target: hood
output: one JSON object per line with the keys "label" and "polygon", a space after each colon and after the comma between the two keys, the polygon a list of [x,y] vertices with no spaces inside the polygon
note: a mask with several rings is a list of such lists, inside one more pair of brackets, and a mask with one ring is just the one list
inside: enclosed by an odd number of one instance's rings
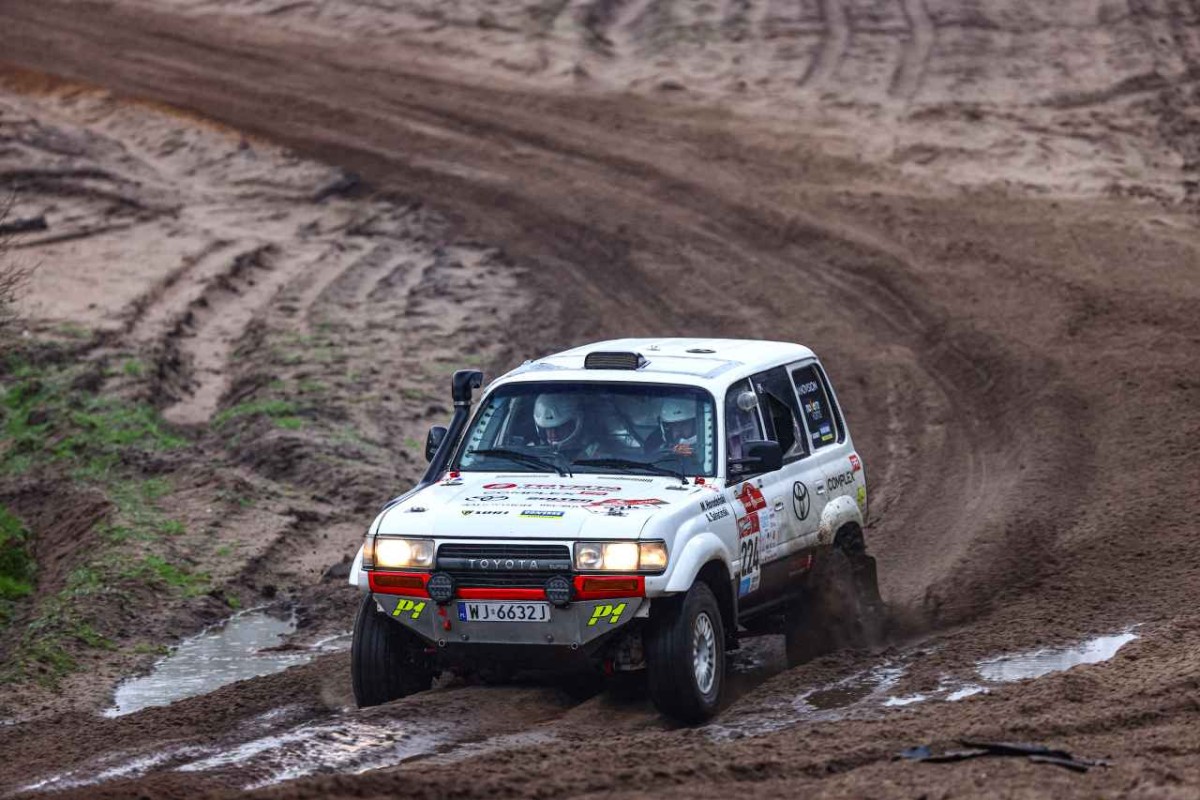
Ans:
{"label": "hood", "polygon": [[524,474],[466,473],[432,484],[388,509],[380,516],[378,533],[442,538],[500,537],[562,539],[610,538],[637,538],[648,519],[693,501],[698,494],[711,494],[711,490],[667,477],[586,475],[564,477]]}

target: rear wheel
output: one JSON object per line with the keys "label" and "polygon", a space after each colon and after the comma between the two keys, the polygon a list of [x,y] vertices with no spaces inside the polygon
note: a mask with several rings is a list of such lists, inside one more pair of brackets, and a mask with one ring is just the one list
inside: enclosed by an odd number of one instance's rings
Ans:
{"label": "rear wheel", "polygon": [[828,552],[819,555],[807,588],[786,609],[785,641],[788,664],[794,666],[839,649],[865,647],[877,642],[881,638],[884,606],[878,588],[875,560],[865,552],[860,535],[834,545]]}
{"label": "rear wheel", "polygon": [[374,706],[431,688],[434,673],[423,643],[418,637],[387,617],[378,610],[374,598],[368,594],[360,606],[354,627],[351,657],[352,684],[356,703],[359,707]]}
{"label": "rear wheel", "polygon": [[711,718],[717,712],[725,678],[725,633],[719,607],[715,596],[707,584],[698,581],[679,603],[661,604],[654,609],[646,635],[647,687],[651,700],[660,711],[685,723],[699,723]]}

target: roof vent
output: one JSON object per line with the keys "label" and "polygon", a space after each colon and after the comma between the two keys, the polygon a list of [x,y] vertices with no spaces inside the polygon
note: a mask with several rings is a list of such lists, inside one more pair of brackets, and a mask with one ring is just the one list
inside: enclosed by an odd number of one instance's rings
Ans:
{"label": "roof vent", "polygon": [[685,351],[690,354],[713,354],[717,351],[707,348],[692,348]]}
{"label": "roof vent", "polygon": [[621,370],[635,370],[645,366],[648,362],[641,354],[629,352],[591,352],[585,358],[584,369]]}

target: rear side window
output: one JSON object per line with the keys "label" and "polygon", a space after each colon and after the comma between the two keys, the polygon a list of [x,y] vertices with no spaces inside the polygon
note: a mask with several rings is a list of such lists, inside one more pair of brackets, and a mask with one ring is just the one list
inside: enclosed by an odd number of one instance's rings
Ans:
{"label": "rear side window", "polygon": [[771,429],[772,438],[779,443],[783,452],[785,463],[808,455],[807,437],[800,420],[800,409],[785,368],[779,367],[754,376],[752,380],[762,402],[762,409]]}
{"label": "rear side window", "polygon": [[792,370],[792,377],[797,393],[812,449],[815,450],[841,441],[844,437],[839,413],[832,400],[825,377],[814,364]]}
{"label": "rear side window", "polygon": [[[731,386],[727,393],[725,405],[727,446],[727,457],[730,461],[744,457],[744,443],[752,441],[760,441],[765,438],[761,420],[758,413],[757,402],[749,378]],[[748,395],[747,399],[739,401],[744,395]]]}

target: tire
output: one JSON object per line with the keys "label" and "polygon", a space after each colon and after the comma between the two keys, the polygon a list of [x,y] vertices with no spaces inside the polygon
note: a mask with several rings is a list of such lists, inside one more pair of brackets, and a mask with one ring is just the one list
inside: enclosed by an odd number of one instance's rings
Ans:
{"label": "tire", "polygon": [[725,633],[718,603],[711,589],[706,583],[696,582],[679,603],[660,603],[654,608],[646,634],[647,690],[651,700],[662,713],[684,723],[695,724],[711,719],[717,713],[725,681]]}
{"label": "tire", "polygon": [[372,596],[368,594],[361,603],[355,622],[351,652],[351,667],[353,690],[357,706],[361,708],[377,705],[431,688],[434,673],[423,644],[419,638],[379,612]]}
{"label": "tire", "polygon": [[866,554],[860,539],[849,547],[835,546],[820,555],[806,588],[786,609],[785,645],[789,668],[841,649],[868,647],[881,640],[884,606],[879,593],[875,560]]}

